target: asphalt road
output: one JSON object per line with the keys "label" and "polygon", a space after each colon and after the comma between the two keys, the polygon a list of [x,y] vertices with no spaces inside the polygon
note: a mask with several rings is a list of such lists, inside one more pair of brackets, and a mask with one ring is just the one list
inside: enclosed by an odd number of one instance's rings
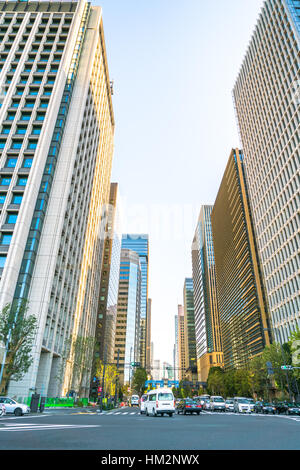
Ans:
{"label": "asphalt road", "polygon": [[181,415],[158,417],[148,417],[139,414],[139,408],[124,408],[116,411],[100,414],[74,410],[67,410],[51,411],[33,416],[25,416],[18,418],[11,416],[0,418],[0,449],[7,450],[137,450],[274,450],[300,450],[300,417],[294,417],[263,415],[240,415],[232,413],[210,413],[204,412],[199,415]]}

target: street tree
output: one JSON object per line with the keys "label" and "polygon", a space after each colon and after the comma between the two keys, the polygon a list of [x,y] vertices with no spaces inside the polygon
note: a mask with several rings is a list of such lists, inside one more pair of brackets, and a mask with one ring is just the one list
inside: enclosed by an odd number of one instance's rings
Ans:
{"label": "street tree", "polygon": [[147,379],[147,373],[145,369],[143,368],[137,368],[133,376],[132,383],[132,390],[141,395],[143,394],[145,387],[145,383]]}
{"label": "street tree", "polygon": [[7,345],[7,352],[2,383],[2,393],[7,393],[8,388],[10,381],[20,381],[28,371],[33,361],[32,349],[36,333],[37,321],[35,315],[28,315],[28,301],[24,300],[19,303],[12,303],[5,306],[0,313],[0,344]]}

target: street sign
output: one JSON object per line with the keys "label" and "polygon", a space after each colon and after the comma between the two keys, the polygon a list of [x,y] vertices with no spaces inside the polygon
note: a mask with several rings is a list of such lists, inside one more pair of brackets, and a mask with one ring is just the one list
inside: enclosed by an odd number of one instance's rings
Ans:
{"label": "street sign", "polygon": [[140,367],[140,362],[131,362],[131,366],[134,367]]}
{"label": "street sign", "polygon": [[281,366],[281,369],[284,370],[293,370],[293,366],[291,365],[284,365],[286,366]]}

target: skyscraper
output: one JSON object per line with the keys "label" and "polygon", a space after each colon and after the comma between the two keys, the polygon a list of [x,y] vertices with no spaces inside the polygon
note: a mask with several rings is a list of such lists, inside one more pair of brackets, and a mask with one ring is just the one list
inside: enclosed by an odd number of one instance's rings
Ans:
{"label": "skyscraper", "polygon": [[121,253],[118,300],[114,353],[114,361],[116,364],[119,358],[120,384],[130,383],[132,373],[131,362],[138,362],[140,353],[139,348],[140,316],[141,302],[141,268],[138,253],[122,248]]}
{"label": "skyscraper", "polygon": [[211,217],[212,206],[205,204],[201,209],[193,241],[192,250],[193,281],[194,293],[195,327],[197,358],[197,364],[198,378],[200,382],[206,382],[210,367],[223,367],[223,357],[218,304],[217,297],[215,270],[214,248],[212,236]]}
{"label": "skyscraper", "polygon": [[148,298],[147,307],[147,312],[146,333],[146,369],[147,373],[151,374],[151,323],[151,318],[152,300]]}
{"label": "skyscraper", "polygon": [[182,305],[178,305],[178,344],[177,348],[178,352],[178,377],[179,381],[183,380],[184,379],[187,368],[186,344],[185,336],[186,337],[184,318],[184,308]]}
{"label": "skyscraper", "polygon": [[216,271],[218,302],[225,369],[244,367],[249,360],[262,353],[264,347],[270,345],[270,324],[259,262],[257,254],[256,240],[254,236],[251,213],[249,205],[242,152],[237,149],[231,152],[211,215]]}
{"label": "skyscraper", "polygon": [[37,316],[38,329],[33,352],[34,362],[21,383],[11,382],[8,393],[26,397],[32,388],[45,395],[52,396],[65,395],[72,388],[81,396],[88,396],[91,367],[90,350],[79,368],[73,351],[78,340],[92,338],[95,333],[96,317],[103,247],[101,224],[103,207],[108,201],[113,148],[114,122],[109,75],[105,47],[101,9],[82,0],[54,2],[3,2],[0,7],[2,19],[0,38],[5,47],[0,56],[1,81],[6,83],[0,113],[1,136],[0,179],[1,206],[0,225],[1,234],[0,277],[0,308],[11,301],[17,305],[22,298],[28,300],[29,312]]}
{"label": "skyscraper", "polygon": [[300,67],[300,6],[298,0],[266,0],[252,37],[233,91],[236,111],[243,148],[250,200],[260,260],[265,281],[268,302],[276,341],[283,343],[288,341],[290,334],[300,326],[300,288],[299,271],[300,267],[299,204],[299,179],[300,93],[299,71]]}
{"label": "skyscraper", "polygon": [[148,290],[148,277],[149,243],[149,239],[148,235],[144,234],[124,234],[122,237],[122,249],[129,249],[138,253],[140,261],[142,275],[141,286],[141,308],[140,331],[140,355],[139,362],[141,363],[141,367],[146,368],[146,346],[147,324],[147,312]]}
{"label": "skyscraper", "polygon": [[116,324],[120,265],[121,245],[121,234],[118,189],[118,183],[111,183],[110,190],[109,203],[105,212],[105,229],[104,252],[102,268],[97,320],[95,336],[94,357],[94,371],[99,359],[104,362],[112,363],[114,358],[114,348]]}
{"label": "skyscraper", "polygon": [[193,278],[186,278],[184,284],[183,292],[184,308],[184,322],[185,328],[186,358],[189,379],[192,380],[194,375],[197,381],[197,358],[196,349],[195,326],[194,297]]}

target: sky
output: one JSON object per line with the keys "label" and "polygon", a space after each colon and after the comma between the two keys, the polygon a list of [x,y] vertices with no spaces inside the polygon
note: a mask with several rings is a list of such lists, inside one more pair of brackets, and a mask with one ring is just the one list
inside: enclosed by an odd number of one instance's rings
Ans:
{"label": "sky", "polygon": [[110,79],[114,81],[115,147],[111,181],[119,183],[122,201],[123,233],[148,233],[150,241],[149,270],[149,296],[152,300],[152,340],[154,344],[154,358],[173,363],[174,321],[178,304],[182,304],[184,279],[192,276],[191,246],[201,205],[214,203],[231,150],[240,145],[232,97],[232,90],[264,0],[126,0],[98,0],[91,3],[102,7]]}

